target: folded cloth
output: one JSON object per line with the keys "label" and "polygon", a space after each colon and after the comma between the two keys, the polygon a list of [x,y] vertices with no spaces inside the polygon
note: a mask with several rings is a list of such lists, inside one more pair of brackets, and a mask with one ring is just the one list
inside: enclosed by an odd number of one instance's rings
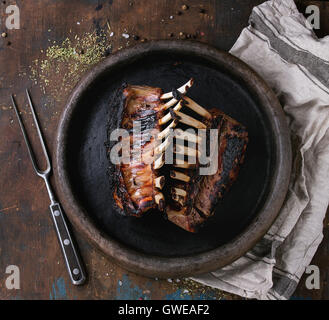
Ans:
{"label": "folded cloth", "polygon": [[249,252],[231,264],[219,270],[192,278],[197,281],[244,297],[262,299],[289,299],[295,290],[300,279],[315,253],[323,237],[322,231],[329,198],[329,37],[318,39],[313,32],[309,23],[298,11],[293,0],[270,0],[254,8],[250,17],[249,26],[244,29],[230,52],[244,61],[257,71],[273,89],[282,105],[290,127],[293,150],[293,166],[289,190],[278,217],[270,229],[259,243]]}

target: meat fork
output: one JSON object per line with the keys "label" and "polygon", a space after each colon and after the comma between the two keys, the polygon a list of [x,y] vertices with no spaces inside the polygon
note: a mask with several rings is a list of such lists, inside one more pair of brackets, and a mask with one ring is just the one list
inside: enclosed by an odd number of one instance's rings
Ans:
{"label": "meat fork", "polygon": [[72,282],[75,285],[80,285],[84,283],[86,279],[84,268],[77,251],[77,247],[73,241],[68,228],[65,217],[59,202],[56,199],[49,181],[49,176],[52,169],[51,163],[47,151],[39,125],[30,95],[28,90],[26,88],[26,93],[33,118],[38,134],[42,148],[47,164],[47,168],[43,171],[38,168],[35,156],[27,135],[20,115],[17,108],[13,95],[11,95],[12,103],[15,110],[22,133],[35,171],[38,176],[44,179],[48,193],[51,202],[50,209],[60,245],[64,256],[67,269]]}

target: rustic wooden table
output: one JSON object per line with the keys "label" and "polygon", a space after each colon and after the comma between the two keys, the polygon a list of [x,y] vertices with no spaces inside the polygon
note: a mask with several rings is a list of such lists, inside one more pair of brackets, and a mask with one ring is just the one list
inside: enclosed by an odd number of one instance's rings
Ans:
{"label": "rustic wooden table", "polygon": [[[115,265],[95,249],[77,233],[76,237],[89,273],[89,280],[86,286],[73,288],[68,277],[49,213],[49,201],[43,181],[34,174],[9,98],[10,93],[15,93],[27,126],[31,129],[32,120],[24,96],[24,88],[30,87],[49,149],[53,151],[55,132],[65,101],[75,83],[88,68],[108,54],[141,41],[152,39],[185,38],[191,37],[227,51],[232,45],[247,22],[252,8],[263,0],[213,0],[209,1],[183,0],[144,1],[140,0],[88,0],[54,1],[48,0],[16,1],[20,11],[20,30],[6,30],[5,23],[7,5],[15,4],[14,0],[0,1],[0,28],[2,35],[0,39],[0,227],[0,299],[210,299],[217,298],[236,299],[237,297],[187,281],[170,281],[145,278],[126,271]],[[329,286],[327,282],[329,272],[328,263],[329,249],[328,244],[329,224],[325,223],[325,237],[312,263],[321,269],[321,286],[319,290],[307,290],[303,278],[293,298],[310,299],[329,299]],[[319,4],[321,15],[321,29],[316,31],[320,37],[329,33],[329,3],[325,1],[314,1],[302,0],[297,3],[303,11],[308,4]],[[20,269],[20,290],[9,290],[5,285],[6,275],[5,270],[8,265],[17,265]],[[37,141],[35,131],[29,130],[35,146]],[[187,10],[181,7],[184,3],[188,6]],[[130,34],[128,39],[121,34]]]}

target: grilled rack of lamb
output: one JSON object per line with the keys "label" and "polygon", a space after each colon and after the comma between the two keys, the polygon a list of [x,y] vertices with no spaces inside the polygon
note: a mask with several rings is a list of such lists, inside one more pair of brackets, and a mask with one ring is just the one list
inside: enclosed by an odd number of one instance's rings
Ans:
{"label": "grilled rack of lamb", "polygon": [[[121,90],[119,100],[119,108],[122,112],[120,127],[129,131],[129,136],[122,139],[121,144],[125,143],[124,139],[128,139],[131,146],[130,161],[116,165],[114,177],[114,199],[121,212],[126,215],[141,217],[147,211],[153,208],[157,208],[162,212],[165,208],[165,200],[161,190],[164,184],[164,176],[159,174],[159,169],[164,165],[164,159],[163,154],[168,145],[168,139],[165,138],[171,133],[169,129],[175,126],[176,122],[172,122],[167,129],[160,132],[161,127],[171,119],[170,113],[165,114],[165,111],[178,102],[174,97],[165,103],[161,100],[162,92],[160,88],[154,88],[146,86],[137,86],[125,85]],[[193,84],[191,79],[187,84],[178,89],[181,94],[185,94],[187,89]],[[134,123],[139,123],[140,127],[140,133],[133,130]],[[158,144],[161,139],[165,139],[164,143]],[[155,159],[154,163],[151,159]]]}
{"label": "grilled rack of lamb", "polygon": [[[140,216],[151,208],[158,208],[173,223],[189,232],[196,232],[205,221],[214,214],[215,207],[228,189],[237,178],[240,167],[243,161],[248,141],[248,134],[244,126],[217,109],[207,110],[185,95],[187,91],[193,84],[193,78],[181,87],[170,92],[163,94],[161,89],[144,86],[125,86],[122,90],[120,99],[122,114],[121,127],[131,131],[134,121],[140,121],[142,134],[140,147],[146,158],[153,156],[154,161],[147,164],[139,158],[135,159],[132,151],[131,160],[128,164],[116,165],[115,176],[114,198],[117,205],[123,213],[127,215]],[[218,167],[216,171],[210,175],[200,175],[199,170],[202,166],[198,160],[200,150],[198,146],[203,140],[198,134],[181,130],[186,128],[201,129],[218,129],[218,150],[216,154]],[[165,160],[164,153],[170,145],[173,149],[176,157],[173,163],[164,165]],[[145,132],[158,130],[155,139],[158,143],[146,138]],[[192,164],[184,159],[195,156],[196,161]],[[184,145],[184,138],[192,142],[193,147]],[[174,138],[171,131],[176,127]],[[127,139],[132,140],[132,131]],[[166,170],[160,174],[163,165]]]}

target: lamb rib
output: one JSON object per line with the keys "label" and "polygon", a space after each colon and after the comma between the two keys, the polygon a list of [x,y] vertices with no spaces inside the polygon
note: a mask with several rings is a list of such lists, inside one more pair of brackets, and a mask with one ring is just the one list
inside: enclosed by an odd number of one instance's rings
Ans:
{"label": "lamb rib", "polygon": [[[199,163],[194,164],[190,164],[185,161],[177,162],[174,166],[173,170],[170,170],[170,177],[166,183],[170,188],[172,201],[167,201],[166,213],[169,221],[190,232],[196,232],[205,221],[214,214],[216,206],[233,183],[237,179],[240,167],[243,162],[248,140],[248,134],[245,127],[238,122],[217,109],[206,110],[188,97],[184,97],[185,105],[203,118],[199,121],[190,116],[183,114],[183,118],[180,112],[174,112],[179,116],[179,122],[192,127],[197,128],[218,129],[218,168],[215,174],[200,176],[198,170],[200,167]],[[197,144],[194,148],[188,148],[176,143],[174,149],[179,149],[181,154],[187,156],[194,153],[198,156]],[[201,142],[195,137],[196,144]]]}
{"label": "lamb rib", "polygon": [[[138,151],[151,149],[152,145],[152,140],[145,139],[145,131],[160,128],[158,119],[162,116],[161,108],[163,104],[159,98],[162,93],[161,89],[142,86],[132,86],[128,85],[122,91],[121,101],[123,113],[120,127],[129,131],[129,136],[125,139],[129,139],[130,149],[130,160],[128,164],[121,163],[116,165],[115,175],[114,198],[117,205],[125,215],[137,216],[141,216],[147,211],[152,208],[159,208],[162,212],[165,206],[164,201],[164,197],[160,190],[162,188],[164,177],[159,176],[151,161],[143,162]],[[140,121],[141,135],[133,131],[134,121]],[[140,145],[133,145],[133,133],[137,142],[140,138]],[[154,155],[150,152],[150,156]]]}
{"label": "lamb rib", "polygon": [[[129,131],[129,136],[121,139],[123,144],[125,138],[130,145],[130,162],[117,164],[114,173],[114,189],[113,196],[116,204],[121,214],[131,216],[139,217],[152,208],[157,208],[162,212],[165,208],[165,200],[163,195],[160,191],[164,185],[164,176],[160,175],[159,170],[164,165],[163,153],[169,145],[168,136],[171,128],[176,127],[177,121],[173,120],[162,132],[161,129],[164,124],[171,120],[171,116],[169,111],[165,114],[168,109],[172,108],[179,111],[181,102],[170,94],[167,94],[168,102],[164,103],[162,97],[162,89],[145,86],[124,85],[119,92],[119,109],[122,112],[119,127]],[[184,95],[193,82],[192,78],[183,86],[176,90],[179,94]],[[139,134],[133,131],[135,123],[139,122],[141,130]],[[163,143],[158,142],[165,138]],[[134,141],[140,141],[135,145]]]}
{"label": "lamb rib", "polygon": [[[161,89],[144,86],[125,86],[120,92],[121,127],[129,131],[128,139],[131,146],[131,160],[126,164],[115,165],[114,180],[114,199],[122,214],[139,217],[152,208],[157,208],[164,212],[169,221],[190,232],[196,232],[205,221],[214,214],[216,206],[229,188],[237,178],[240,167],[243,162],[248,140],[248,134],[244,126],[217,109],[207,110],[185,95],[186,91],[193,85],[193,78],[179,88],[163,94]],[[176,155],[185,157],[191,155],[198,159],[199,153],[197,146],[203,140],[196,134],[182,131],[182,128],[191,127],[197,129],[218,129],[218,168],[215,174],[200,176],[199,171],[200,165],[197,160],[193,165],[184,160],[174,162],[167,171],[166,178],[160,171],[164,164],[164,153],[170,144],[171,129],[176,128],[173,149]],[[132,138],[133,134],[132,130],[134,121],[139,121],[142,129],[140,146],[143,154],[147,158],[152,156],[153,162],[141,160],[134,157],[136,149]],[[177,144],[181,136],[186,137],[195,144],[195,148]],[[157,131],[155,142],[162,142],[154,144],[154,138],[145,139],[144,134],[153,130]]]}

